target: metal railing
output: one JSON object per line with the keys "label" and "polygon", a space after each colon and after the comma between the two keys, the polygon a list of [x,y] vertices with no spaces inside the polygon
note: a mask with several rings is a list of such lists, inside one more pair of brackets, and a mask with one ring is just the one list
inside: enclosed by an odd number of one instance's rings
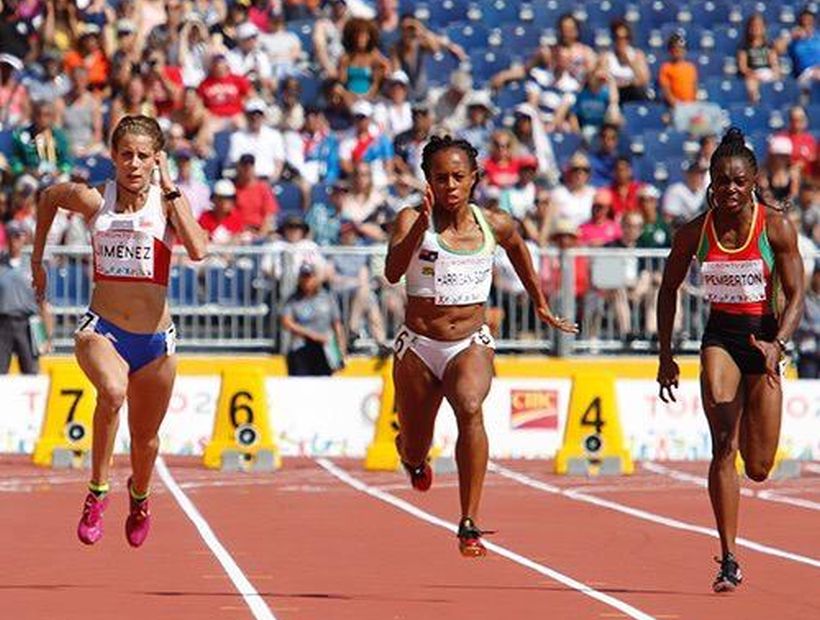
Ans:
{"label": "metal railing", "polygon": [[[349,274],[347,280],[331,279],[327,286],[337,294],[345,327],[354,334],[353,343],[363,352],[375,352],[378,342],[389,343],[402,323],[405,299],[404,286],[388,284],[383,276],[385,247],[321,247],[321,258],[311,248],[291,252],[276,244],[267,246],[215,246],[206,260],[194,264],[179,251],[173,257],[168,292],[171,310],[180,335],[180,351],[248,351],[280,352],[286,348],[287,338],[280,327],[280,309],[295,289],[299,265],[306,260],[323,263],[330,271]],[[532,304],[515,278],[505,277],[503,270],[497,272],[486,316],[496,335],[498,350],[564,355],[595,352],[651,352],[656,350],[655,310],[658,285],[669,250],[636,250],[579,248],[560,252],[554,249],[542,250],[536,269],[553,311],[579,321],[579,335],[559,335],[537,320]],[[70,351],[77,319],[88,306],[91,290],[91,251],[88,247],[52,247],[48,258],[49,296],[55,320],[55,345],[57,350]],[[696,351],[706,323],[707,305],[700,293],[698,265],[693,262],[679,295],[673,342],[680,351]],[[350,274],[361,268],[366,270],[360,285],[354,285]]]}

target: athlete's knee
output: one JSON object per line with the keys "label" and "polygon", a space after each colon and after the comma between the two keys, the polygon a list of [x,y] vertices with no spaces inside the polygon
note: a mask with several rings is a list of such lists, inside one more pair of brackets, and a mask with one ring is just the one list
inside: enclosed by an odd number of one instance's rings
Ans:
{"label": "athlete's knee", "polygon": [[132,434],[131,439],[131,444],[135,450],[146,451],[152,450],[155,451],[159,449],[160,441],[158,435],[148,436],[144,436],[137,434]]}
{"label": "athlete's knee", "polygon": [[483,401],[478,396],[467,394],[458,397],[453,405],[457,415],[459,426],[474,426],[483,424],[482,407]]}
{"label": "athlete's knee", "polygon": [[745,472],[747,477],[756,482],[764,482],[767,478],[773,466],[773,461],[767,460],[756,460],[758,459],[749,462],[745,462]]}
{"label": "athlete's knee", "polygon": [[736,458],[738,450],[738,442],[732,431],[727,429],[726,431],[718,431],[713,438],[712,452],[713,460],[719,462],[729,462],[733,464]]}
{"label": "athlete's knee", "polygon": [[124,403],[127,395],[127,387],[117,382],[112,381],[103,383],[97,390],[98,403],[109,413],[117,413]]}

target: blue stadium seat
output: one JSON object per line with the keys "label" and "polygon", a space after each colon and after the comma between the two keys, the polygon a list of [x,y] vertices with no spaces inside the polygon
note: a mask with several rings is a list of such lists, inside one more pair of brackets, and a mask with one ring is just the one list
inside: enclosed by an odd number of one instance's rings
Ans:
{"label": "blue stadium seat", "polygon": [[315,23],[315,19],[301,19],[286,22],[286,29],[290,32],[295,33],[300,40],[303,50],[311,59],[314,55],[313,34],[313,27]]}
{"label": "blue stadium seat", "polygon": [[796,81],[792,78],[788,78],[782,81],[760,84],[761,104],[773,108],[784,108],[799,102],[800,96],[800,89]]}
{"label": "blue stadium seat", "polygon": [[517,22],[519,23],[505,24],[502,27],[503,48],[506,50],[514,50],[518,53],[533,54],[540,44],[541,31],[535,25]]}
{"label": "blue stadium seat", "polygon": [[659,130],[665,127],[663,116],[666,111],[666,107],[661,104],[630,102],[623,104],[623,114],[627,130],[632,133],[649,129],[654,129]]}
{"label": "blue stadium seat", "polygon": [[318,105],[322,94],[322,80],[317,77],[311,76],[301,76],[299,80],[301,88],[301,102],[303,106]]}
{"label": "blue stadium seat", "polygon": [[273,190],[280,208],[280,214],[284,215],[289,213],[302,214],[302,195],[300,189],[295,184],[287,182],[279,182],[273,185]]}
{"label": "blue stadium seat", "polygon": [[11,152],[13,141],[13,130],[9,129],[4,130],[0,130],[0,153],[3,153],[7,155]]}
{"label": "blue stadium seat", "polygon": [[720,24],[713,27],[712,31],[714,38],[714,46],[713,53],[717,56],[734,56],[742,39],[742,31],[737,26]]}
{"label": "blue stadium seat", "polygon": [[439,86],[447,84],[452,73],[458,69],[460,63],[456,57],[449,53],[444,52],[440,52],[435,54],[428,54],[424,56],[423,62],[427,77],[430,84]]}
{"label": "blue stadium seat", "polygon": [[435,30],[442,30],[454,22],[466,21],[468,3],[463,0],[443,0],[442,2],[434,3],[430,8],[429,26]]}
{"label": "blue stadium seat", "polygon": [[737,126],[743,130],[746,134],[757,132],[767,132],[769,129],[769,110],[764,107],[741,104],[736,104],[729,107],[729,112],[732,124]]}
{"label": "blue stadium seat", "polygon": [[565,6],[557,2],[547,2],[539,1],[532,4],[533,20],[533,24],[542,29],[547,28],[556,28],[558,19],[563,13],[567,10]]}
{"label": "blue stadium seat", "polygon": [[673,22],[677,21],[678,11],[679,13],[678,3],[671,0],[641,0],[641,19],[652,24],[653,26],[658,27],[665,23]]}
{"label": "blue stadium seat", "polygon": [[709,101],[717,103],[723,107],[727,107],[733,104],[745,103],[748,98],[745,84],[742,80],[729,78],[729,79],[719,77],[715,78],[708,78],[702,81],[703,86],[707,93]]}
{"label": "blue stadium seat", "polygon": [[488,29],[482,25],[477,23],[458,23],[450,25],[447,29],[446,33],[450,40],[460,45],[467,51],[486,47],[489,33]]}
{"label": "blue stadium seat", "polygon": [[698,70],[698,77],[700,81],[704,81],[710,78],[719,78],[723,77],[723,58],[710,53],[700,53],[694,61]]}
{"label": "blue stadium seat", "polygon": [[605,0],[603,2],[595,3],[589,3],[585,8],[587,13],[586,28],[591,29],[599,27],[608,29],[611,22],[615,19],[623,16],[624,10],[624,4]]}
{"label": "blue stadium seat", "polygon": [[502,25],[518,22],[519,8],[519,4],[518,0],[492,0],[494,1],[481,3],[482,23],[488,27],[498,27]]}
{"label": "blue stadium seat", "polygon": [[204,161],[204,167],[203,171],[207,180],[212,181],[218,180],[221,177],[222,163],[218,156],[214,155]]}
{"label": "blue stadium seat", "polygon": [[502,110],[509,110],[526,100],[526,92],[520,82],[511,82],[507,84],[495,95],[494,100],[497,106]]}
{"label": "blue stadium seat", "polygon": [[719,24],[724,24],[728,23],[730,11],[730,5],[724,2],[712,0],[695,0],[694,2],[690,2],[688,8],[692,18],[692,23],[701,25],[705,27],[710,27]]}
{"label": "blue stadium seat", "polygon": [[89,172],[89,183],[93,185],[99,184],[113,177],[114,173],[114,166],[112,160],[107,157],[101,156],[92,156],[84,158],[78,158],[75,162],[76,166],[86,168]]}
{"label": "blue stadium seat", "polygon": [[689,51],[696,51],[700,49],[700,42],[703,29],[702,25],[696,23],[684,24],[676,22],[668,22],[660,25],[660,31],[663,48],[665,50],[667,42],[672,34],[682,34],[687,42],[687,47]]}
{"label": "blue stadium seat", "polygon": [[644,156],[657,161],[672,158],[679,158],[685,155],[683,148],[686,140],[686,134],[672,130],[647,130],[640,133],[644,146]]}
{"label": "blue stadium seat", "polygon": [[502,70],[509,68],[511,64],[511,59],[509,55],[501,51],[483,49],[479,49],[470,52],[470,59],[472,67],[472,72],[474,79],[477,83],[482,84],[488,80],[496,73]]}
{"label": "blue stadium seat", "polygon": [[550,135],[554,153],[561,168],[565,165],[568,159],[577,151],[581,148],[583,140],[581,136],[576,134],[558,133],[554,133]]}
{"label": "blue stadium seat", "polygon": [[820,82],[813,82],[810,87],[810,102],[813,104],[820,104]]}
{"label": "blue stadium seat", "polygon": [[321,203],[325,203],[329,201],[331,185],[323,183],[318,183],[311,188],[311,205]]}
{"label": "blue stadium seat", "polygon": [[172,306],[188,306],[197,304],[197,270],[193,267],[182,265],[176,265],[170,268],[169,281],[169,293]]}

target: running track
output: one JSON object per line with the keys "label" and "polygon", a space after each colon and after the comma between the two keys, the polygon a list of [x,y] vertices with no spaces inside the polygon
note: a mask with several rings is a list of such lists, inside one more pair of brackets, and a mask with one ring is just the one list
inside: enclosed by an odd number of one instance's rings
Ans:
{"label": "running track", "polygon": [[85,472],[37,469],[24,457],[1,456],[0,465],[0,616],[17,620],[49,618],[346,619],[520,619],[687,618],[820,618],[820,466],[810,465],[801,478],[749,487],[741,503],[741,561],[747,581],[735,595],[713,595],[709,588],[717,566],[711,559],[720,548],[711,533],[712,517],[703,485],[705,463],[646,464],[632,477],[587,479],[552,476],[548,462],[524,461],[496,463],[487,479],[481,526],[500,531],[489,538],[492,552],[483,560],[461,559],[451,530],[458,515],[454,474],[438,476],[429,494],[413,493],[400,474],[362,472],[359,461],[290,459],[279,472],[267,474],[229,474],[202,470],[197,460],[169,459],[158,475],[153,499],[154,528],[145,548],[130,550],[123,536],[125,463],[118,461],[104,539],[92,549],[78,543],[74,531],[84,493]]}

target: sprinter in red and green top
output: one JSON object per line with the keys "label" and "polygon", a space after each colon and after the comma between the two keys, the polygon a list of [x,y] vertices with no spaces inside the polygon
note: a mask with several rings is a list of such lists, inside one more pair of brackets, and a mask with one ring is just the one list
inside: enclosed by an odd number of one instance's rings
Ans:
{"label": "sprinter in red and green top", "polygon": [[[709,493],[721,541],[722,557],[713,588],[716,592],[735,590],[743,578],[734,554],[738,520],[739,486],[735,464],[738,448],[743,458],[747,476],[758,483],[766,479],[773,464],[779,438],[782,399],[779,366],[788,342],[801,319],[804,290],[803,269],[797,245],[797,233],[781,209],[765,205],[756,196],[757,165],[753,152],[746,147],[742,132],[736,128],[729,129],[710,161],[711,185],[707,193],[708,211],[683,226],[676,235],[666,266],[659,294],[658,313],[660,360],[658,375],[661,399],[674,398],[672,387],[678,387],[679,369],[672,356],[671,340],[678,289],[694,256],[700,261],[705,298],[712,304],[701,348],[701,393],[712,437],[712,460],[709,471]],[[778,312],[776,302],[781,295],[784,301]]]}

